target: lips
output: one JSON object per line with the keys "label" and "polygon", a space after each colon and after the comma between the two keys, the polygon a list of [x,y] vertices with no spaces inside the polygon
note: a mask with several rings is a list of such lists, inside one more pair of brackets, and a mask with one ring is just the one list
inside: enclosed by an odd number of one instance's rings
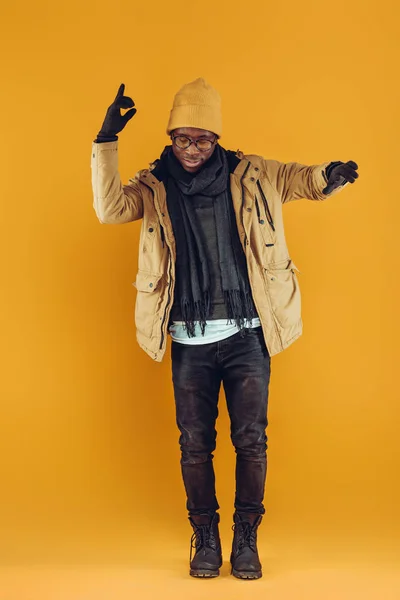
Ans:
{"label": "lips", "polygon": [[199,160],[195,162],[187,160],[183,160],[183,164],[188,168],[190,169],[194,169],[200,166],[201,165],[201,161]]}
{"label": "lips", "polygon": [[183,160],[187,165],[191,166],[195,166],[199,164],[200,164],[201,160],[200,159],[198,160],[192,161],[194,160],[183,159]]}

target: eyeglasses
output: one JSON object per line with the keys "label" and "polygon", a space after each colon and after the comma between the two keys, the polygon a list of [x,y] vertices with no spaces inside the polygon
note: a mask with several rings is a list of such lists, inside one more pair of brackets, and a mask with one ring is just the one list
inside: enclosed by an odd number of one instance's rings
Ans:
{"label": "eyeglasses", "polygon": [[192,143],[194,143],[197,149],[201,151],[209,151],[216,142],[218,138],[215,138],[213,141],[206,139],[191,140],[188,136],[178,135],[175,136],[171,135],[171,139],[176,146],[181,149],[185,149],[189,148]]}

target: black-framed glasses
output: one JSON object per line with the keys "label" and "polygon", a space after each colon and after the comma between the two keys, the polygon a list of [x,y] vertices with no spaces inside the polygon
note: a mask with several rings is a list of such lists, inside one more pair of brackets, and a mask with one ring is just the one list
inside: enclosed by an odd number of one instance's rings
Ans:
{"label": "black-framed glasses", "polygon": [[217,136],[214,140],[204,139],[193,140],[187,136],[181,135],[171,135],[171,139],[176,146],[181,149],[185,149],[189,148],[192,143],[194,143],[197,149],[201,151],[207,151],[211,149],[213,145],[217,142]]}

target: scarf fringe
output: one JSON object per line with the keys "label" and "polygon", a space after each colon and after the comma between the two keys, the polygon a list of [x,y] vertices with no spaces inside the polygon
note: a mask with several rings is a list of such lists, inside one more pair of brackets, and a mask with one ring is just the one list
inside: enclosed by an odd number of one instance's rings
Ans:
{"label": "scarf fringe", "polygon": [[[249,323],[248,327],[252,327],[252,321],[255,317],[253,309],[251,293],[249,292],[244,292],[240,290],[228,290],[224,292],[224,298],[228,311],[228,319],[233,319],[236,323],[243,338],[246,319]],[[243,316],[245,315],[250,315],[247,317]]]}
{"label": "scarf fringe", "polygon": [[211,302],[210,293],[208,289],[203,293],[203,297],[200,301],[193,302],[193,300],[183,299],[181,301],[181,306],[182,318],[184,322],[184,329],[187,331],[188,337],[195,337],[195,321],[199,321],[202,335],[204,336],[207,318],[210,314]]}
{"label": "scarf fringe", "polygon": [[[248,292],[244,293],[239,290],[228,290],[224,292],[224,299],[228,312],[228,321],[235,321],[243,338],[246,321],[248,322],[247,327],[251,327],[253,319],[257,316],[254,313],[251,294]],[[211,300],[209,290],[204,293],[205,301],[201,300],[197,302],[182,300],[181,304],[182,318],[184,322],[184,329],[187,331],[188,337],[195,337],[195,327],[196,321],[200,323],[201,333],[204,337],[204,335],[211,306]],[[247,318],[243,315],[249,315]]]}

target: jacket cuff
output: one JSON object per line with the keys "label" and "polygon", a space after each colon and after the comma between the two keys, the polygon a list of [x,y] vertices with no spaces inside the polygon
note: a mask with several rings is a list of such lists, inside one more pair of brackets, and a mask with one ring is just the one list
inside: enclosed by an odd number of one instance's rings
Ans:
{"label": "jacket cuff", "polygon": [[104,136],[98,135],[97,136],[95,140],[92,140],[96,143],[103,143],[107,142],[116,141],[118,140],[118,136],[117,135],[106,137],[108,136]]}
{"label": "jacket cuff", "polygon": [[333,162],[326,162],[315,166],[313,177],[313,193],[312,198],[316,200],[324,200],[328,198],[342,190],[343,186],[335,187],[330,193],[326,194],[323,191],[327,186],[326,170]]}
{"label": "jacket cuff", "polygon": [[329,180],[330,174],[333,168],[337,166],[337,165],[344,164],[343,161],[332,161],[327,167],[325,172],[327,179],[328,180]]}

